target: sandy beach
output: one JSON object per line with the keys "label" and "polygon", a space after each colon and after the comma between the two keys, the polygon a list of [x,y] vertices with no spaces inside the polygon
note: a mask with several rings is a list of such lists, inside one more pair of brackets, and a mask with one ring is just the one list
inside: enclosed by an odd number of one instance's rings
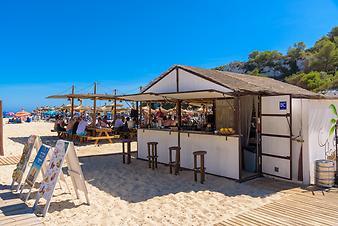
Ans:
{"label": "sandy beach", "polygon": [[[71,189],[71,194],[67,194],[61,189],[56,190],[47,216],[42,219],[44,224],[49,225],[212,225],[244,212],[261,206],[283,197],[283,188],[287,188],[289,184],[262,178],[243,183],[239,183],[220,177],[207,175],[205,184],[194,183],[192,171],[184,170],[177,176],[169,174],[169,170],[167,166],[160,164],[158,170],[153,171],[147,167],[147,162],[135,159],[135,153],[130,165],[122,165],[121,144],[104,144],[97,147],[90,145],[77,147],[77,152],[79,156],[88,189],[91,206],[86,205],[83,195],[80,200],[76,200],[71,184],[70,178],[66,178],[68,184]],[[24,143],[30,134],[40,135],[44,143],[54,145],[57,138],[50,130],[54,124],[41,122],[26,124],[12,125],[4,124],[4,135],[5,155],[16,155],[21,154]],[[15,166],[0,166],[0,184],[5,185],[10,185],[12,171]],[[28,200],[28,205],[33,206],[35,192],[33,192],[32,199]],[[111,155],[98,156],[97,154],[107,154]],[[135,150],[136,144],[134,143],[132,149]]]}

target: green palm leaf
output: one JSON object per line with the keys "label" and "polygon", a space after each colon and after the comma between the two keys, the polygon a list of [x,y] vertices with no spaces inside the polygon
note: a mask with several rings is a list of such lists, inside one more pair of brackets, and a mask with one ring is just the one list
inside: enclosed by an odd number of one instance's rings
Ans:
{"label": "green palm leaf", "polygon": [[336,124],[336,119],[333,118],[330,120],[331,124]]}
{"label": "green palm leaf", "polygon": [[334,134],[335,130],[335,126],[333,126],[330,128],[329,135],[330,136],[332,136]]}
{"label": "green palm leaf", "polygon": [[330,104],[329,108],[330,108],[332,113],[337,117],[338,117],[337,109],[336,108],[334,104]]}

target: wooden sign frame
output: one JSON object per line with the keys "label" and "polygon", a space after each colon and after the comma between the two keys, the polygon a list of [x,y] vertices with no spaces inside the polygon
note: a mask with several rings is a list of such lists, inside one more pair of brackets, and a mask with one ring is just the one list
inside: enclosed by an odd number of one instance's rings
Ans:
{"label": "wooden sign frame", "polygon": [[33,152],[33,148],[34,150],[35,148],[36,154],[40,148],[42,144],[42,141],[40,137],[36,135],[31,135],[28,139],[28,140],[24,147],[23,152],[20,158],[20,160],[13,172],[12,177],[11,190],[14,190],[15,183],[17,183],[17,185],[15,191],[18,192],[22,185],[22,181],[24,177],[26,174],[26,170]]}
{"label": "wooden sign frame", "polygon": [[29,191],[26,196],[25,201],[26,202],[30,196],[32,188],[33,188],[37,178],[40,172],[43,168],[47,158],[49,152],[51,148],[50,146],[43,144],[42,144],[36,156],[30,169],[28,173],[25,181],[22,185],[20,189],[20,196],[22,196],[22,194],[25,188],[25,184],[29,186]]}
{"label": "wooden sign frame", "polygon": [[63,165],[66,161],[68,168],[68,172],[71,178],[72,182],[76,195],[77,199],[79,199],[79,191],[82,191],[84,194],[88,205],[90,204],[87,189],[85,184],[85,180],[83,174],[75,149],[73,142],[62,140],[58,140],[50,158],[50,162],[43,180],[38,191],[35,203],[34,202],[33,210],[36,211],[38,206],[39,200],[42,198],[46,200],[46,202],[41,215],[45,216],[48,211],[50,204],[55,188],[56,184],[59,179],[64,181],[62,170]]}

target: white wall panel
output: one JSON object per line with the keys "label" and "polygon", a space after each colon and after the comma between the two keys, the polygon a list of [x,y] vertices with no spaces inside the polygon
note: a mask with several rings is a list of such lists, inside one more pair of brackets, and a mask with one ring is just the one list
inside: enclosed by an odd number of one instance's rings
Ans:
{"label": "white wall panel", "polygon": [[148,89],[145,93],[161,93],[172,92],[176,92],[177,90],[176,74],[176,70],[174,70],[171,72],[156,83]]}
{"label": "white wall panel", "polygon": [[[275,157],[266,156],[262,156],[262,171],[269,174],[274,175],[281,177],[288,178],[290,177],[290,161],[286,159],[274,158]],[[276,172],[275,168],[278,168],[278,172]]]}
{"label": "white wall panel", "polygon": [[331,99],[333,100],[308,100],[308,104],[306,114],[308,118],[307,124],[305,125],[308,130],[308,135],[307,139],[308,145],[309,175],[309,182],[314,184],[315,173],[315,161],[319,159],[325,159],[327,156],[335,150],[334,143],[334,136],[329,136],[330,125],[330,119],[335,117],[329,108],[329,104],[334,104],[338,110],[338,100]]}
{"label": "white wall panel", "polygon": [[142,129],[138,129],[138,158],[145,159],[147,159],[148,154],[147,143],[150,142],[158,142],[158,161],[164,163],[168,163],[169,159],[169,152],[168,150],[170,146],[177,146],[178,144],[178,133],[176,132],[163,131]]}
{"label": "white wall panel", "polygon": [[183,167],[188,168],[193,168],[193,152],[201,150],[207,151],[205,159],[206,172],[227,177],[235,179],[239,179],[239,141],[238,137],[228,137],[226,141],[226,137],[221,136],[194,134],[181,133],[181,146],[182,150],[181,157],[182,162],[181,163]]}
{"label": "white wall panel", "polygon": [[288,122],[289,116],[288,118],[279,116],[262,116],[262,133],[268,134],[287,135],[289,136],[290,134],[290,127]]}
{"label": "white wall panel", "polygon": [[[203,150],[207,151],[205,158],[205,162],[206,172],[235,179],[239,179],[239,154],[238,150],[239,146],[239,141],[238,137],[227,137],[223,136],[181,133],[181,166],[185,168],[192,169],[193,167],[193,152],[196,151]],[[154,141],[158,142],[158,154],[159,158],[158,161],[162,163],[168,163],[169,159],[169,153],[168,148],[171,146],[176,146],[178,139],[178,133],[173,131],[170,135],[168,131],[138,129],[138,158],[147,160],[147,142]]]}
{"label": "white wall panel", "polygon": [[217,90],[223,92],[232,92],[232,90],[220,85],[214,83],[203,78],[201,78],[195,75],[185,71],[181,69],[179,69],[179,90],[180,92],[187,91],[206,90]]}
{"label": "white wall panel", "polygon": [[[290,113],[290,96],[288,95],[285,95],[281,96],[266,96],[262,97],[262,114],[283,114]],[[286,101],[287,105],[287,109],[285,110],[280,110],[280,102],[283,102],[281,101]]]}
{"label": "white wall panel", "polygon": [[286,157],[290,156],[290,138],[274,137],[266,136],[262,136],[262,153],[269,154]]}

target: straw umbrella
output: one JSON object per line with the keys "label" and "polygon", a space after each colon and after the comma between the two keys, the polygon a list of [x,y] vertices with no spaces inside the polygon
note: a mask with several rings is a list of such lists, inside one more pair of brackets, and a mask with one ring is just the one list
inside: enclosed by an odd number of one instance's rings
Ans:
{"label": "straw umbrella", "polygon": [[87,106],[80,105],[76,107],[73,109],[76,111],[82,112],[85,111],[90,111],[93,109],[91,107]]}
{"label": "straw umbrella", "polygon": [[[72,105],[70,104],[66,104],[68,105],[62,105],[56,108],[58,110],[71,110],[72,109]],[[75,108],[79,106],[74,105],[73,107]]]}
{"label": "straw umbrella", "polygon": [[97,108],[98,113],[99,112],[103,112],[104,114],[111,111],[111,107],[109,107],[105,105],[106,106],[101,106]]}

